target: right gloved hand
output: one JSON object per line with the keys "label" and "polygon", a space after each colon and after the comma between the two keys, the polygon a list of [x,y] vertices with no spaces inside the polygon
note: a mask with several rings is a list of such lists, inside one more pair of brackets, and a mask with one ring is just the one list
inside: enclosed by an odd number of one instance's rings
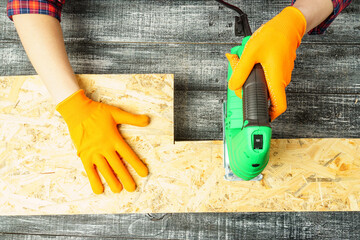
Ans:
{"label": "right gloved hand", "polygon": [[145,115],[136,115],[123,111],[116,107],[94,101],[86,97],[83,90],[79,90],[57,105],[56,109],[62,115],[68,126],[69,131],[74,144],[77,150],[78,155],[81,159],[90,182],[93,192],[97,194],[102,193],[104,189],[98,173],[98,170],[102,174],[112,191],[116,193],[121,191],[123,186],[128,191],[134,191],[136,188],[136,184],[122,161],[127,161],[142,178],[148,176],[148,169],[145,164],[141,161],[119,133],[117,126],[119,124],[131,124],[137,126],[145,126],[149,124],[149,118]]}
{"label": "right gloved hand", "polygon": [[272,121],[285,111],[287,107],[286,100],[285,87],[290,83],[292,71],[294,67],[294,61],[296,57],[296,50],[299,46],[306,29],[306,21],[304,16],[296,7],[286,7],[283,11],[261,27],[251,36],[246,45],[240,59],[236,55],[230,54],[226,54],[231,66],[233,67],[233,73],[229,81],[229,88],[235,91],[240,98],[241,89],[253,68],[256,63],[260,63],[263,67],[271,101],[271,105],[269,113]]}

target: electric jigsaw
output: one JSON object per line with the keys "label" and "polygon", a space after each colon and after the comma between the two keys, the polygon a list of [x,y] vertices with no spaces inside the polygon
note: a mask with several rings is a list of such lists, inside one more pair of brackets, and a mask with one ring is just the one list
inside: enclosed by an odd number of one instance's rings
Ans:
{"label": "electric jigsaw", "polygon": [[[272,131],[270,124],[268,94],[267,84],[262,66],[260,64],[256,64],[242,88],[242,99],[237,96],[234,91],[227,88],[227,100],[223,102],[223,127],[224,157],[225,179],[231,181],[259,181],[263,177],[261,173],[266,166],[269,160],[270,147]],[[245,35],[244,39],[242,40],[242,44],[231,49],[231,54],[235,54],[240,58],[244,48],[252,33],[247,19],[247,15],[238,8],[221,0],[216,1],[238,12],[240,16],[235,17],[235,34],[238,36]],[[229,80],[233,71],[229,63],[227,83]]]}

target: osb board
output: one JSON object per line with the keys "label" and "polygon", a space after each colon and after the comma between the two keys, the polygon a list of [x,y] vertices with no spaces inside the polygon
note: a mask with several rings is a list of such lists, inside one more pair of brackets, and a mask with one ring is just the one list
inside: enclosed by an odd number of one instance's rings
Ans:
{"label": "osb board", "polygon": [[173,75],[78,75],[80,84],[91,98],[117,106],[134,113],[148,114],[151,118],[151,124],[144,128],[121,125],[120,130],[128,142],[149,167],[150,175],[146,178],[139,178],[130,167],[139,189],[132,193],[124,191],[118,194],[113,194],[106,185],[105,194],[98,195],[93,194],[80,161],[72,144],[64,121],[55,110],[47,90],[37,76],[0,77],[0,215],[121,213],[166,212],[220,212],[253,211],[332,211],[359,210],[359,200],[360,180],[359,176],[360,154],[358,139],[310,139],[272,140],[270,163],[264,172],[264,179],[259,182],[228,182],[223,179],[222,141],[193,142],[173,142]]}

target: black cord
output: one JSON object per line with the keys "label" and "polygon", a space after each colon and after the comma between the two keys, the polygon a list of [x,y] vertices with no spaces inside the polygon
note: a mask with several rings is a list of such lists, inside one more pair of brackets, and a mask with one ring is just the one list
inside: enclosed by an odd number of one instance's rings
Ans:
{"label": "black cord", "polygon": [[247,14],[245,14],[242,10],[237,7],[222,0],[214,0],[221,4],[237,12],[240,16],[236,18],[235,33],[238,37],[239,36],[243,35],[248,36],[252,35],[251,29],[249,24],[248,21]]}
{"label": "black cord", "polygon": [[237,12],[237,14],[238,12],[240,16],[245,15],[246,15],[242,10],[237,7],[222,0],[214,0],[216,1],[233,10]]}

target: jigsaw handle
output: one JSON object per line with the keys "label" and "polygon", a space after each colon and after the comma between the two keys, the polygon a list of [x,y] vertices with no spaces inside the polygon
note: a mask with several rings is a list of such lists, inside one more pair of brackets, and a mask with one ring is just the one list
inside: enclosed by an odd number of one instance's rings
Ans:
{"label": "jigsaw handle", "polygon": [[256,64],[252,70],[248,78],[244,84],[242,89],[243,91],[243,110],[244,122],[247,121],[246,126],[266,126],[270,127],[270,120],[268,106],[268,94],[267,85],[263,69],[261,64]]}

